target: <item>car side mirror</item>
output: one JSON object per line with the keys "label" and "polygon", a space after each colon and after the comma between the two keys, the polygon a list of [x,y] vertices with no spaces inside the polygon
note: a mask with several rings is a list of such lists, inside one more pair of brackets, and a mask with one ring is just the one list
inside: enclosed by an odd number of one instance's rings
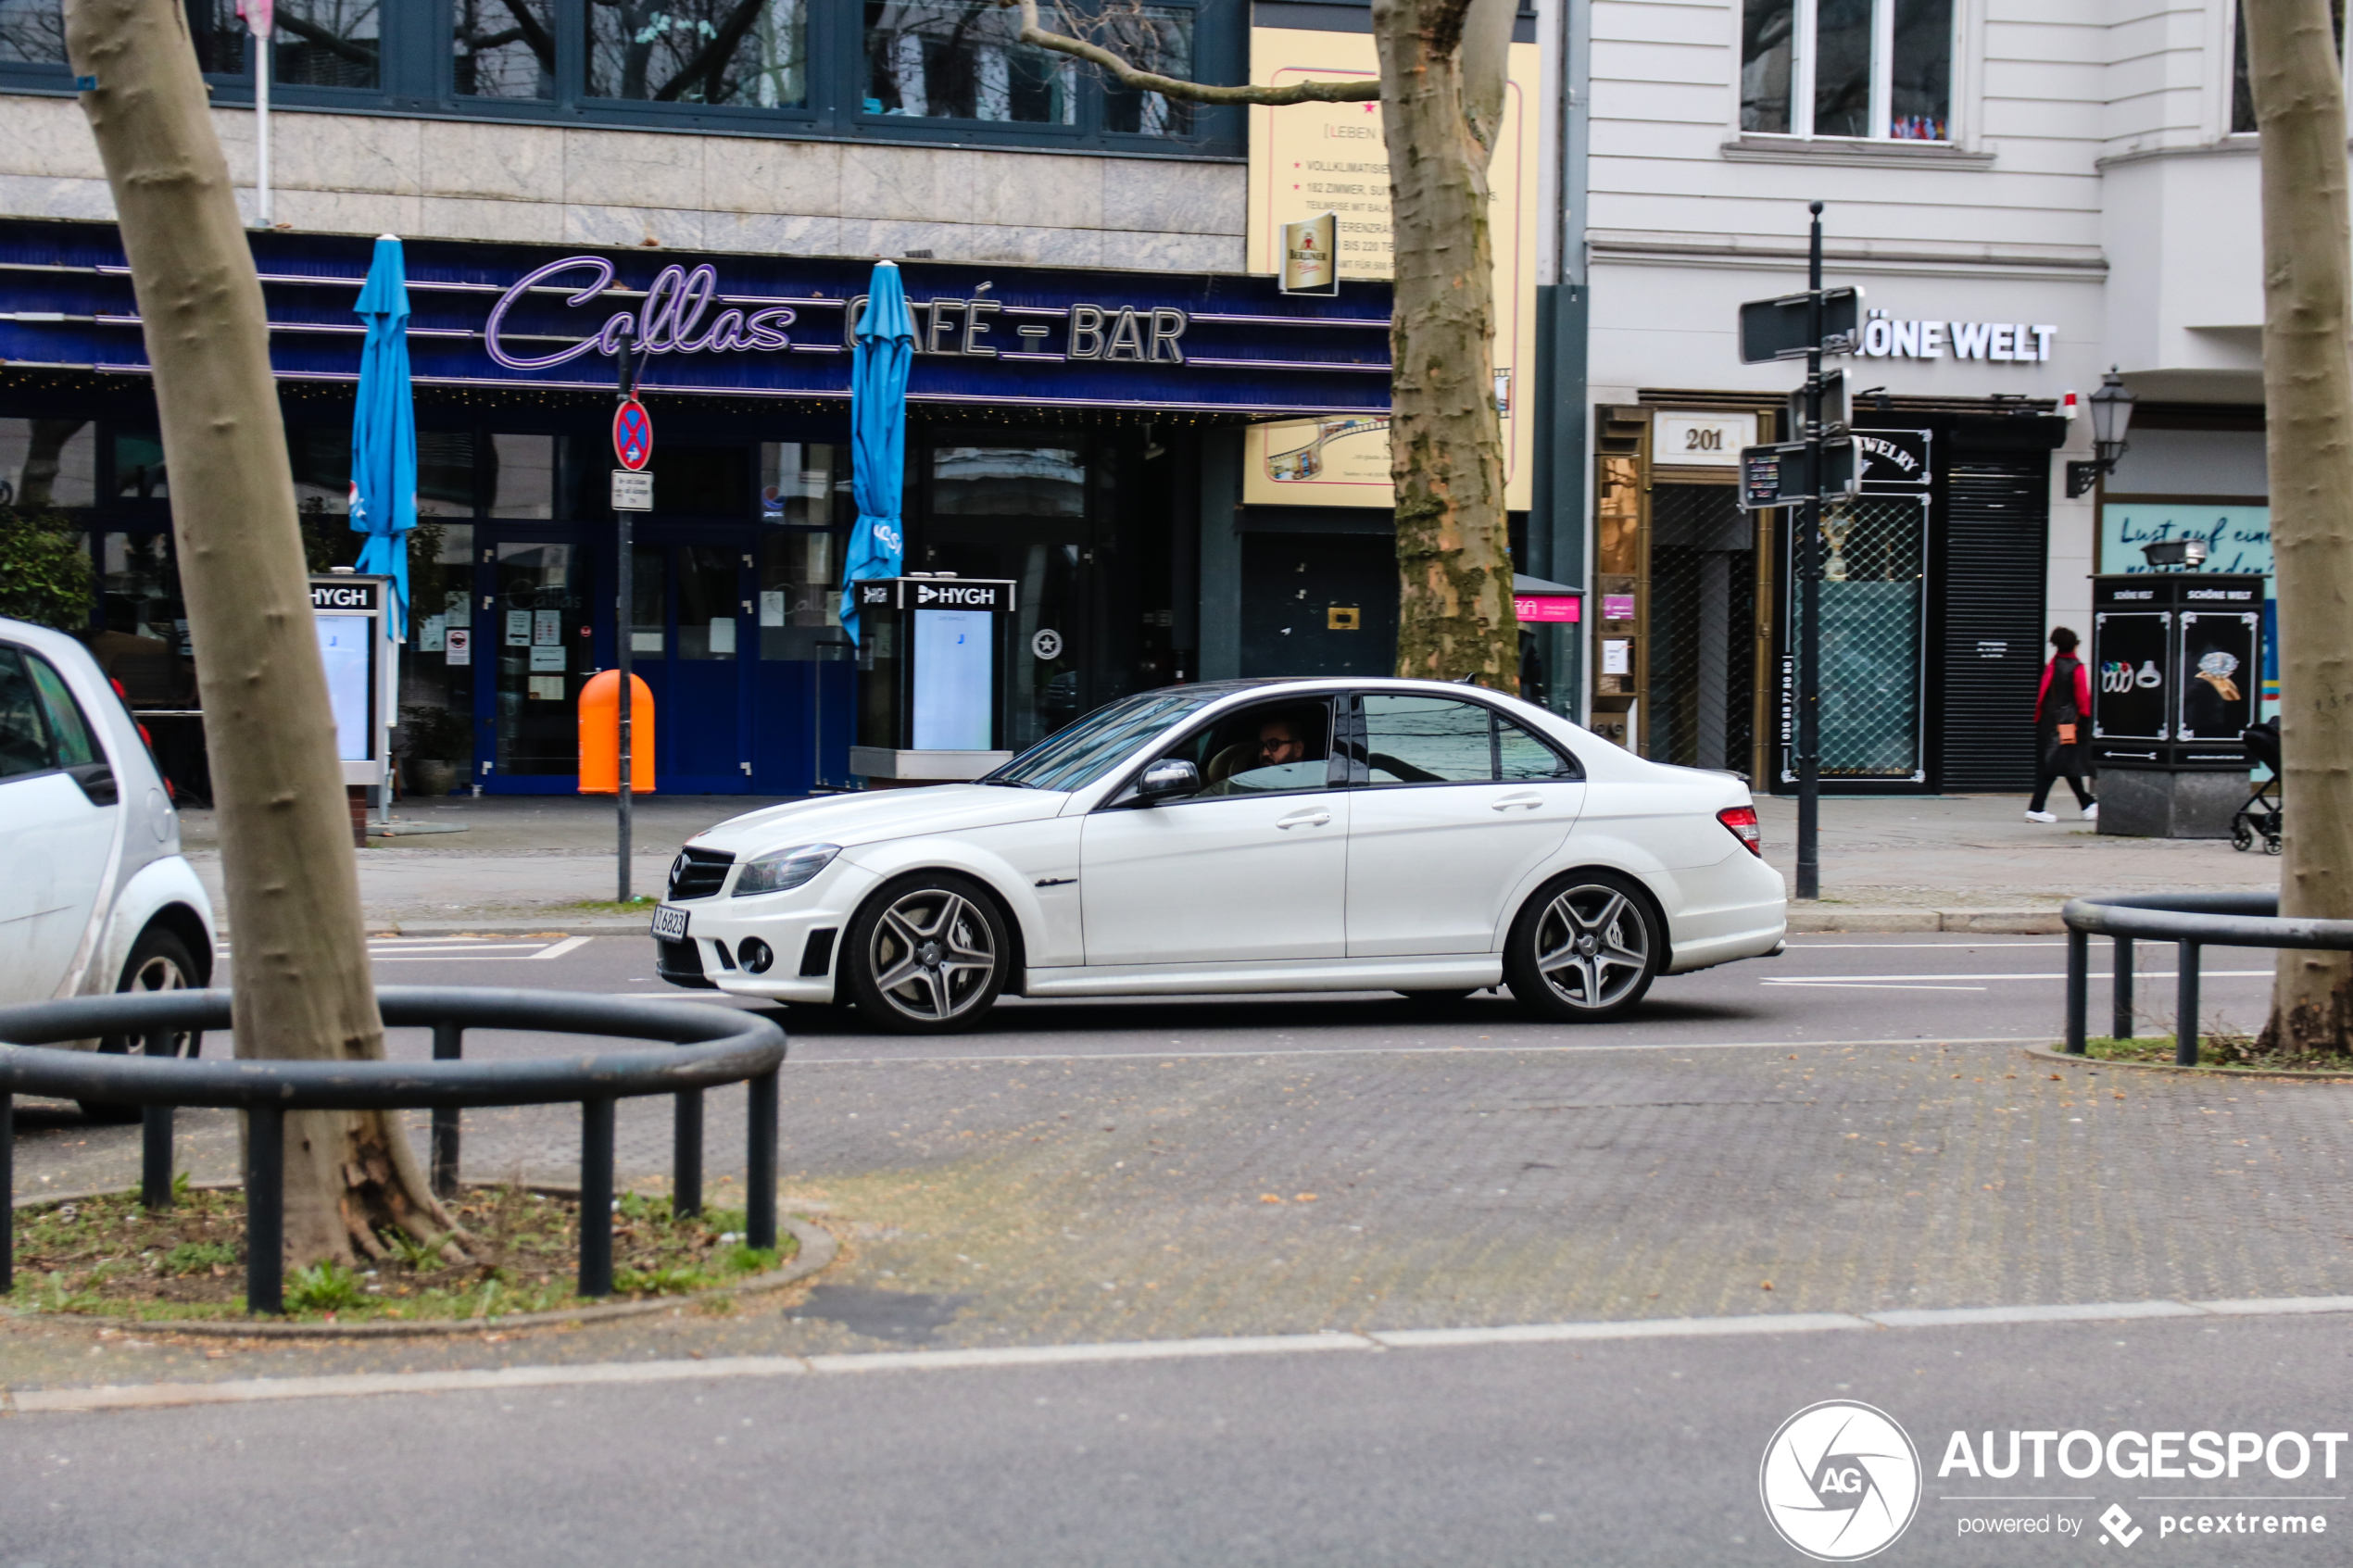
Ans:
{"label": "car side mirror", "polygon": [[110,807],[119,803],[119,790],[116,779],[109,766],[101,763],[77,765],[66,770],[94,806]]}
{"label": "car side mirror", "polygon": [[1149,765],[1136,784],[1137,797],[1148,804],[1184,797],[1198,793],[1202,786],[1196,767],[1189,761],[1179,759],[1164,759]]}

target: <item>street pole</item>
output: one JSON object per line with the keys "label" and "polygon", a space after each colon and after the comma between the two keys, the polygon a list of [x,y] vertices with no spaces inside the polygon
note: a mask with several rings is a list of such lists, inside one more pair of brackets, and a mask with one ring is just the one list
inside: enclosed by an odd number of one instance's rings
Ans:
{"label": "street pole", "polygon": [[1819,703],[1820,483],[1823,470],[1822,395],[1823,389],[1821,341],[1824,331],[1821,201],[1809,203],[1811,218],[1809,251],[1810,332],[1805,398],[1808,470],[1818,480],[1803,506],[1796,556],[1799,596],[1799,647],[1797,734],[1799,788],[1795,883],[1795,897],[1806,900],[1818,899]]}
{"label": "street pole", "polygon": [[[625,905],[631,898],[633,761],[634,521],[635,512],[617,508],[617,671],[619,676],[617,808],[617,900]],[[619,400],[624,404],[634,394],[636,358],[633,340],[625,335],[620,339],[617,357]]]}

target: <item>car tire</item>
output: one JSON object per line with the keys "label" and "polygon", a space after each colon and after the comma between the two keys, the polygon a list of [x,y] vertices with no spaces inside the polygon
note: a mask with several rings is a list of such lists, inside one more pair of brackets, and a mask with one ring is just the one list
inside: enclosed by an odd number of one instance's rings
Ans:
{"label": "car tire", "polygon": [[[118,994],[181,990],[202,985],[202,974],[183,939],[167,927],[151,924],[139,937],[126,961],[116,989]],[[140,1038],[118,1035],[102,1038],[98,1049],[103,1054],[152,1054],[194,1057],[200,1051],[202,1032],[179,1032],[167,1035]],[[136,1105],[84,1100],[79,1102],[85,1118],[94,1123],[120,1125],[142,1120],[142,1109]]]}
{"label": "car tire", "polygon": [[869,1023],[892,1033],[914,1035],[949,1034],[975,1026],[999,997],[1012,967],[1012,946],[1007,923],[993,897],[974,880],[950,872],[926,872],[895,880],[871,897],[851,922],[843,951],[850,998]]}
{"label": "car tire", "polygon": [[1516,1001],[1540,1017],[1557,1022],[1598,1022],[1622,1016],[1641,1001],[1662,963],[1666,950],[1665,931],[1647,897],[1630,880],[1610,872],[1590,871],[1568,873],[1547,884],[1520,909],[1506,942],[1505,980]]}

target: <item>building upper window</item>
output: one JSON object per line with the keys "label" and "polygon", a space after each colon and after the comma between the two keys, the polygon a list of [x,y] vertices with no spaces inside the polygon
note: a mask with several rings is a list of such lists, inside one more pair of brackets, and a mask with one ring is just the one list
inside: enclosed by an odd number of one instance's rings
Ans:
{"label": "building upper window", "polygon": [[1955,12],[1954,0],[1743,0],[1739,124],[1743,132],[1816,137],[1944,142],[1952,139],[1951,93]]}
{"label": "building upper window", "polygon": [[[513,119],[894,140],[1240,153],[1247,117],[1239,107],[1190,106],[1120,87],[1092,65],[1019,43],[1019,11],[996,0],[277,0],[272,38],[258,50],[233,0],[185,0],[192,44],[220,107],[250,104],[258,56],[269,62],[275,105],[292,109],[352,107]],[[1237,0],[1081,0],[1053,8],[1054,24],[1077,31],[1148,69],[1219,83],[1245,79],[1249,7]],[[69,91],[61,0],[0,0],[0,90]]]}
{"label": "building upper window", "polygon": [[[2259,130],[2250,84],[2244,5],[2234,6],[2234,27],[2230,132],[2235,133],[2256,133]],[[2331,0],[2332,31],[2336,41],[2341,69],[2344,56],[2345,21],[2345,0]]]}
{"label": "building upper window", "polygon": [[280,0],[275,9],[272,43],[273,81],[292,85],[371,90],[382,87],[381,17],[376,0]]}
{"label": "building upper window", "polygon": [[531,101],[553,100],[557,95],[557,28],[553,0],[454,0],[452,37],[453,89],[459,96]]}
{"label": "building upper window", "polygon": [[806,17],[802,0],[588,0],[588,95],[592,97],[774,108],[800,106],[807,89]]}

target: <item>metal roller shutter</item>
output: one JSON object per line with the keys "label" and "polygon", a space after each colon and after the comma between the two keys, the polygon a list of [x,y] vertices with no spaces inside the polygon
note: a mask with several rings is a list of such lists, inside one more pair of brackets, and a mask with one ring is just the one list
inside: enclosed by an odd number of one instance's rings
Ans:
{"label": "metal roller shutter", "polygon": [[2032,718],[2043,660],[2049,494],[2049,461],[2040,457],[2004,462],[1955,462],[1946,474],[1947,543],[1944,564],[1941,789],[1949,793],[2025,791],[2032,786],[2035,764]]}

